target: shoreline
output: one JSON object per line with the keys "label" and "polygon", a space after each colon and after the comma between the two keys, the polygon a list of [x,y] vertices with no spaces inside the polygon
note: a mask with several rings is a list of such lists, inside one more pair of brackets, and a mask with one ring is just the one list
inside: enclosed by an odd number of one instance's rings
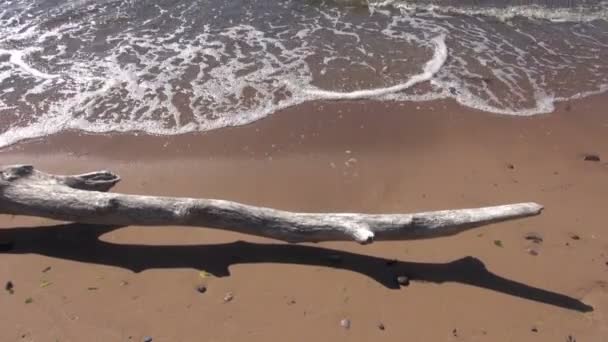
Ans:
{"label": "shoreline", "polygon": [[[608,94],[559,104],[554,113],[526,118],[505,117],[466,109],[450,101],[405,104],[368,102],[311,103],[285,110],[249,125],[181,136],[86,135],[72,131],[0,150],[4,164],[30,163],[40,170],[62,174],[108,169],[122,176],[115,192],[176,196],[219,198],[288,210],[315,212],[407,212],[472,207],[534,200],[547,208],[537,217],[491,225],[451,237],[414,241],[375,243],[367,246],[338,242],[291,246],[266,239],[216,230],[176,227],[77,228],[38,218],[0,216],[0,241],[14,241],[14,248],[1,254],[0,280],[14,282],[15,294],[1,293],[4,309],[0,316],[0,326],[7,339],[78,341],[95,339],[107,341],[140,340],[151,335],[155,341],[231,340],[265,341],[279,336],[292,341],[318,340],[459,341],[564,341],[569,335],[581,341],[601,341],[608,327],[608,235],[605,231],[605,206],[608,201]],[[380,281],[396,273],[380,261],[386,259],[399,260],[398,272],[409,273],[413,283],[398,290]],[[594,311],[585,313],[572,309],[545,292],[562,295],[594,307]],[[537,245],[524,237],[529,233],[539,234],[544,241]],[[600,155],[601,162],[583,161],[585,152]],[[322,259],[337,253],[345,260],[337,264]],[[482,264],[456,262],[470,255]],[[339,326],[343,318],[352,321],[350,330]],[[195,289],[203,283],[208,289],[203,295]],[[228,304],[222,300],[228,292],[235,296]],[[506,281],[486,276],[486,270]],[[215,275],[200,277],[201,269]]]}
{"label": "shoreline", "polygon": [[[260,158],[260,153],[268,154],[278,152],[283,154],[309,152],[315,149],[336,148],[336,141],[364,148],[377,144],[390,148],[397,142],[407,145],[413,144],[415,139],[433,140],[415,127],[419,125],[426,129],[441,130],[441,133],[450,133],[445,129],[452,124],[457,130],[464,126],[501,125],[494,130],[506,130],[509,134],[523,129],[528,125],[572,125],[574,131],[578,128],[601,130],[608,125],[608,119],[604,119],[601,107],[608,99],[608,94],[602,94],[556,104],[555,112],[528,116],[514,116],[485,112],[463,106],[450,99],[423,102],[359,101],[314,101],[281,110],[262,119],[245,125],[176,135],[157,135],[140,132],[123,132],[94,133],[79,131],[65,131],[47,136],[25,140],[0,149],[0,154],[35,154],[50,153],[88,155],[110,159],[130,159],[133,152],[145,159],[168,159],[224,155],[230,157],[237,155]],[[590,121],[601,122],[600,128],[590,125],[581,127]],[[340,135],[338,139],[331,136],[337,129]],[[411,139],[398,136],[407,133]],[[121,150],[108,150],[121,145]],[[599,153],[592,150],[586,153]],[[150,144],[158,150],[149,148]],[[282,145],[283,149],[276,147]]]}

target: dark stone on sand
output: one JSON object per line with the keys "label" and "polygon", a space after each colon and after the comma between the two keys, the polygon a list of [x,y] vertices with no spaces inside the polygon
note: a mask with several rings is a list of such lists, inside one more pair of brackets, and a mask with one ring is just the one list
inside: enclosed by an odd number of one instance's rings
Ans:
{"label": "dark stone on sand", "polygon": [[11,294],[15,293],[14,292],[14,284],[10,281],[8,281],[5,285],[5,290]]}
{"label": "dark stone on sand", "polygon": [[579,235],[575,234],[573,234],[569,237],[573,240],[579,240],[581,239]]}
{"label": "dark stone on sand", "polygon": [[599,155],[595,154],[587,154],[584,156],[584,160],[586,161],[590,161],[597,162],[601,161],[601,159]]}
{"label": "dark stone on sand", "polygon": [[378,329],[384,331],[385,329],[385,327],[383,323],[381,322],[377,324],[378,328]]}
{"label": "dark stone on sand", "polygon": [[206,292],[207,290],[206,286],[204,285],[200,285],[196,287],[197,292],[198,292],[202,294]]}
{"label": "dark stone on sand", "polygon": [[410,282],[410,278],[404,275],[400,275],[402,276],[398,276],[397,279],[398,284],[402,286],[409,286]]}
{"label": "dark stone on sand", "polygon": [[452,334],[454,337],[458,337],[458,332],[456,328],[455,327],[452,331]]}
{"label": "dark stone on sand", "polygon": [[542,237],[539,233],[533,232],[529,232],[524,235],[524,238],[533,242],[534,243],[539,244],[543,242],[543,238]]}
{"label": "dark stone on sand", "polygon": [[532,332],[537,333],[538,331],[539,330],[535,327],[534,326],[531,330]]}
{"label": "dark stone on sand", "polygon": [[515,167],[514,164],[509,163],[508,165],[507,163],[507,168],[512,170],[516,168]]}
{"label": "dark stone on sand", "polygon": [[50,266],[48,266],[41,271],[44,273],[45,273],[51,270],[53,268]]}

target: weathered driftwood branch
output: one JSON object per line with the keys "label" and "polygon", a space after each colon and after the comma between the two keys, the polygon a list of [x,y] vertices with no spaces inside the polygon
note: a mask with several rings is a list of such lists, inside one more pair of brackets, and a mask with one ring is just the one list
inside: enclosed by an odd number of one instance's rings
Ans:
{"label": "weathered driftwood branch", "polygon": [[148,196],[105,193],[121,179],[116,175],[107,171],[68,176],[53,175],[38,171],[28,165],[16,165],[2,168],[0,176],[0,214],[37,216],[59,220],[85,223],[119,225],[170,225],[201,226],[272,238],[289,242],[309,242],[351,240],[364,244],[377,240],[400,240],[426,238],[450,235],[481,225],[539,214],[543,207],[535,203],[522,203],[490,207],[405,214],[309,213],[299,213],[252,206],[222,200]]}

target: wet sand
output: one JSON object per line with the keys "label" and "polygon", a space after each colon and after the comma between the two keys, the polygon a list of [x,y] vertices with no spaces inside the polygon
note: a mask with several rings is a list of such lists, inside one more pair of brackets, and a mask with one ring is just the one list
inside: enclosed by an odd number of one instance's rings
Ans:
{"label": "wet sand", "polygon": [[[377,243],[365,246],[347,242],[291,245],[261,238],[201,228],[153,227],[98,227],[69,225],[38,218],[0,216],[0,281],[14,283],[14,294],[0,292],[0,341],[142,341],[148,335],[155,341],[310,341],[567,341],[569,335],[577,341],[603,341],[608,334],[608,238],[605,213],[608,202],[608,95],[560,104],[553,114],[528,118],[513,118],[471,111],[451,102],[392,104],[365,102],[313,103],[286,110],[248,126],[175,137],[127,136],[92,136],[72,132],[21,144],[2,151],[2,164],[30,163],[42,170],[57,173],[76,173],[110,168],[124,179],[113,191],[147,194],[220,198],[297,211],[406,212],[535,201],[547,207],[539,217],[491,225],[450,237],[428,240]],[[409,275],[411,285],[399,288],[395,276]],[[524,239],[531,231],[543,237],[540,244]],[[601,162],[583,161],[586,153],[599,154]],[[342,319],[350,320],[350,329],[339,326]],[[205,284],[207,292],[200,294],[195,287]],[[223,302],[227,293],[234,295],[231,301]]]}

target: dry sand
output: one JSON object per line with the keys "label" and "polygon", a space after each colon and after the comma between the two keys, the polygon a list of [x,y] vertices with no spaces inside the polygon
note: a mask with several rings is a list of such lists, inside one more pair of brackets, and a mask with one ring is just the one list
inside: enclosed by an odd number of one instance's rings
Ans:
{"label": "dry sand", "polygon": [[[48,172],[73,173],[104,169],[114,170],[124,178],[114,191],[148,194],[221,198],[290,210],[317,211],[402,212],[480,206],[533,200],[547,206],[542,216],[484,227],[452,237],[429,240],[375,243],[366,247],[351,243],[324,243],[313,245],[288,245],[260,238],[201,228],[99,227],[68,225],[37,218],[0,216],[0,281],[14,283],[14,294],[0,291],[0,341],[143,341],[147,335],[158,341],[587,341],[606,341],[608,334],[608,237],[606,218],[608,207],[608,96],[599,96],[560,105],[554,114],[529,118],[506,117],[470,111],[448,101],[400,105],[368,102],[313,103],[293,108],[248,126],[177,137],[91,136],[71,132],[2,150],[2,164],[29,163]],[[412,279],[410,286],[399,288],[394,277],[404,274]],[[603,162],[583,161],[585,152],[599,154]],[[531,231],[544,239],[539,245],[524,238]],[[195,290],[202,283],[208,288],[203,295]],[[349,330],[339,325],[342,319],[350,320]],[[223,302],[227,292],[233,295],[231,302]],[[213,274],[201,278],[200,269]]]}

